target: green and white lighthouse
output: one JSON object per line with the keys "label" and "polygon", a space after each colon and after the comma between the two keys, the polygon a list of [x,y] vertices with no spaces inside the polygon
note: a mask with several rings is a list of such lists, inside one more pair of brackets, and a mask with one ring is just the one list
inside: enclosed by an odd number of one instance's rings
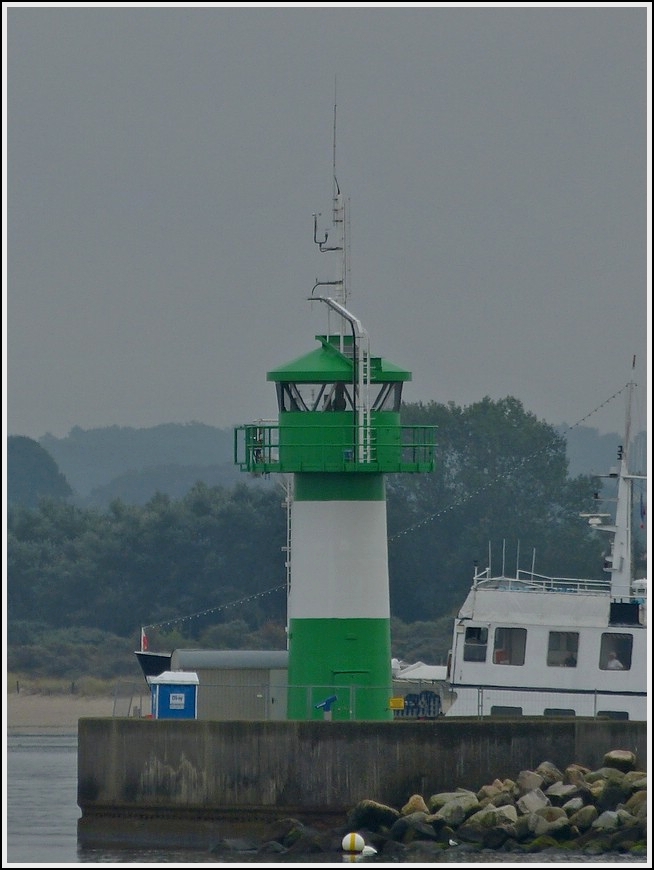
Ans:
{"label": "green and white lighthouse", "polygon": [[394,716],[389,704],[392,688],[385,478],[387,473],[424,472],[433,470],[433,426],[402,427],[400,413],[403,385],[412,374],[383,358],[371,355],[368,336],[359,319],[346,308],[344,214],[343,200],[335,181],[333,224],[342,237],[334,248],[316,240],[322,250],[343,252],[340,280],[315,284],[337,288],[333,296],[311,296],[328,309],[328,332],[315,336],[319,346],[305,355],[268,372],[267,379],[276,385],[279,420],[251,423],[236,429],[236,461],[244,471],[267,473],[278,472],[292,476],[288,556],[290,563],[287,624],[289,659],[288,719],[300,720],[319,719],[387,720]]}

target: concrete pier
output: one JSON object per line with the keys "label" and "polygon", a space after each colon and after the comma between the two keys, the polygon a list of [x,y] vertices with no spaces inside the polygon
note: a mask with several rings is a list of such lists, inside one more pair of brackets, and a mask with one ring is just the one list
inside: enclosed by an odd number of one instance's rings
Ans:
{"label": "concrete pier", "polygon": [[642,770],[647,766],[647,725],[643,722],[586,719],[554,720],[454,720],[383,722],[229,722],[194,720],[105,719],[80,719],[78,730],[78,803],[83,813],[78,826],[79,844],[90,847],[111,843],[207,848],[219,837],[248,831],[254,836],[270,821],[288,816],[335,827],[345,823],[348,810],[365,798],[400,808],[412,794],[429,795],[462,787],[474,790],[496,778],[511,778],[547,759],[562,769],[574,761],[591,768],[601,767],[605,752],[618,748],[635,752]]}

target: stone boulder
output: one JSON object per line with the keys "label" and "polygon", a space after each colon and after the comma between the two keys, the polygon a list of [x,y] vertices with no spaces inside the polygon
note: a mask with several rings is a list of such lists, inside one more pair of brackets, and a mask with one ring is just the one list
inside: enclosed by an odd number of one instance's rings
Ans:
{"label": "stone boulder", "polygon": [[514,807],[498,809],[491,805],[486,805],[467,819],[456,831],[456,838],[466,842],[479,844],[483,848],[496,849],[501,847],[509,837],[514,835],[513,824],[517,819],[517,813]]}
{"label": "stone boulder", "polygon": [[489,803],[496,807],[509,806],[514,806],[515,808],[516,803],[515,799],[510,791],[501,792],[490,800]]}
{"label": "stone boulder", "polygon": [[455,791],[434,793],[429,799],[427,803],[430,812],[434,813],[447,803],[454,799],[464,796],[472,796],[478,803],[478,800],[475,792],[465,789],[460,788]]}
{"label": "stone boulder", "polygon": [[492,798],[503,792],[503,785],[497,780],[492,784],[484,785],[479,790],[476,795],[479,802],[482,806],[486,803],[490,802]]}
{"label": "stone boulder", "polygon": [[647,774],[646,772],[634,770],[625,774],[625,779],[635,791],[647,788]]}
{"label": "stone boulder", "polygon": [[586,805],[570,815],[570,823],[578,828],[579,831],[583,832],[589,829],[598,817],[598,812],[595,806],[591,805]]}
{"label": "stone boulder", "polygon": [[413,813],[401,816],[392,826],[389,833],[391,839],[407,844],[417,839],[426,840],[438,840],[439,838],[435,829],[427,820],[427,814],[419,811]]}
{"label": "stone boulder", "polygon": [[563,782],[564,778],[564,774],[550,761],[544,761],[536,768],[535,773],[539,775],[543,778],[543,785],[540,787],[545,789],[557,782]]}
{"label": "stone boulder", "polygon": [[634,788],[625,773],[616,768],[603,767],[596,771],[589,773],[586,778],[593,801],[601,811],[614,807],[618,804],[628,800]]}
{"label": "stone boulder", "polygon": [[626,773],[635,770],[636,766],[636,755],[632,751],[624,750],[613,750],[605,754],[603,761],[605,767],[615,768]]}
{"label": "stone boulder", "polygon": [[590,771],[591,769],[577,763],[573,763],[565,768],[564,775],[564,781],[570,783],[577,784],[581,784],[585,782],[585,777]]}
{"label": "stone boulder", "polygon": [[[432,814],[433,818],[436,823],[440,823],[455,827],[459,825],[469,816],[479,808],[479,802],[474,794],[470,792],[456,794]],[[432,805],[432,800],[430,799],[430,808]]]}
{"label": "stone boulder", "polygon": [[562,807],[566,812],[570,816],[584,807],[584,799],[578,795],[570,799],[565,802]]}
{"label": "stone boulder", "polygon": [[558,839],[566,839],[570,837],[571,824],[567,814],[562,808],[550,806],[538,809],[529,814],[529,828],[535,837],[547,836]]}
{"label": "stone boulder", "polygon": [[613,831],[617,829],[619,825],[619,821],[617,812],[608,810],[601,813],[598,817],[592,824],[592,828],[597,831]]}
{"label": "stone boulder", "polygon": [[399,811],[384,804],[368,799],[364,799],[352,808],[347,816],[347,823],[350,830],[357,830],[361,828],[368,828],[373,831],[377,831],[381,828],[391,828],[394,823],[399,819],[401,815]]}
{"label": "stone boulder", "polygon": [[617,768],[604,766],[594,771],[590,771],[585,777],[585,782],[591,785],[599,781],[621,783],[625,780],[626,774]]}
{"label": "stone boulder", "polygon": [[634,817],[639,818],[643,813],[647,811],[647,791],[643,789],[635,792],[624,804],[624,808]]}
{"label": "stone boulder", "polygon": [[545,794],[552,804],[556,806],[562,806],[573,797],[579,796],[580,792],[579,786],[572,784],[566,784],[561,780],[556,781],[546,789]]}
{"label": "stone boulder", "polygon": [[550,801],[540,788],[536,788],[520,796],[516,804],[520,812],[527,814],[550,805]]}
{"label": "stone boulder", "polygon": [[405,805],[401,808],[401,815],[406,816],[416,812],[422,812],[426,814],[429,813],[429,809],[426,804],[421,794],[414,794],[409,799]]}
{"label": "stone boulder", "polygon": [[542,776],[534,771],[524,770],[519,773],[516,782],[520,795],[523,795],[536,789],[540,789],[544,781]]}

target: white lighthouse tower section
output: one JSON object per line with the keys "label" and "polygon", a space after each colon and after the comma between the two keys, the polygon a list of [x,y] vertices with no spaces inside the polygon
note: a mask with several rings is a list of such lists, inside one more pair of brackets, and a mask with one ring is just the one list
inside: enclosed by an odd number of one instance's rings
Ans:
{"label": "white lighthouse tower section", "polygon": [[339,501],[296,501],[293,506],[292,584],[288,606],[290,619],[324,618],[345,619],[361,618],[372,619],[389,619],[386,501]]}

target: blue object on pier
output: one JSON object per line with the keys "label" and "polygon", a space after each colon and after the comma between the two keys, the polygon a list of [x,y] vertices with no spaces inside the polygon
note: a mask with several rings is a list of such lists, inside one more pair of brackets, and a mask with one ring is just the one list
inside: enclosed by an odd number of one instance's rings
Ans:
{"label": "blue object on pier", "polygon": [[159,675],[148,679],[152,694],[152,718],[157,719],[197,719],[197,693],[199,681],[197,673],[180,671],[165,671]]}

